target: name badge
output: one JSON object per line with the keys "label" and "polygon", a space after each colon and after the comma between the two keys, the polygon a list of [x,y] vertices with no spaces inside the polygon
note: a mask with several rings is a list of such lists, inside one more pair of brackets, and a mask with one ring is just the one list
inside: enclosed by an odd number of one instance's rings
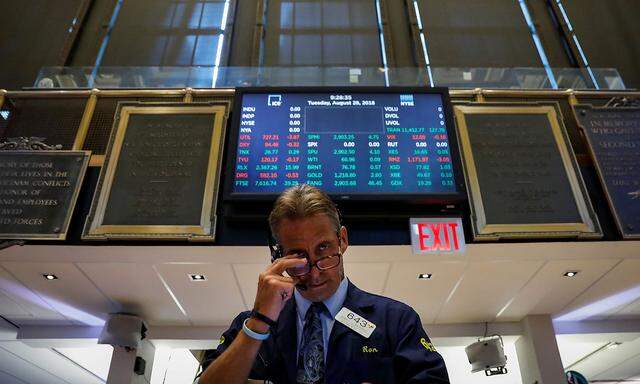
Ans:
{"label": "name badge", "polygon": [[369,338],[375,329],[376,325],[354,312],[345,307],[343,307],[338,313],[335,318],[336,322],[337,321],[366,338]]}

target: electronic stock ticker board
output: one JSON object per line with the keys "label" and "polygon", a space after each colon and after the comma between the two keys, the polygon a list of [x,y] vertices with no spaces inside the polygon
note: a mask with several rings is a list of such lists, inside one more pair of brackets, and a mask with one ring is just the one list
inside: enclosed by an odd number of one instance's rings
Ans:
{"label": "electronic stock ticker board", "polygon": [[442,201],[452,201],[460,198],[464,192],[462,178],[458,176],[457,143],[450,118],[448,92],[445,88],[435,90],[395,88],[365,89],[238,89],[233,130],[231,134],[233,153],[228,175],[227,192],[230,197],[247,197],[274,196],[289,187],[302,183],[317,186],[334,197],[351,198],[378,196],[397,198],[412,196],[435,197]]}

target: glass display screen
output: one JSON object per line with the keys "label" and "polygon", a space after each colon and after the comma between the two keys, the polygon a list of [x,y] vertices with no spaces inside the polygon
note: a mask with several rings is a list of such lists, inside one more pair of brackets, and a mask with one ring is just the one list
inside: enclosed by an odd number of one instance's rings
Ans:
{"label": "glass display screen", "polygon": [[404,93],[382,92],[378,93],[342,92],[274,93],[260,92],[246,92],[241,94],[234,133],[235,145],[231,189],[231,195],[258,194],[274,195],[301,182],[316,186],[333,195],[385,194],[438,195],[456,194],[460,192],[457,188],[449,138],[450,133],[445,116],[443,96],[437,93]]}

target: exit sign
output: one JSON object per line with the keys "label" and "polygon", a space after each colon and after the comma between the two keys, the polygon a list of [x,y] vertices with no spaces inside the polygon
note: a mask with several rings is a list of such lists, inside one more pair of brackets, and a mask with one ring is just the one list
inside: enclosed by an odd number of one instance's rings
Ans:
{"label": "exit sign", "polygon": [[410,229],[412,242],[412,246],[414,253],[463,253],[465,249],[465,241],[461,218],[410,218]]}

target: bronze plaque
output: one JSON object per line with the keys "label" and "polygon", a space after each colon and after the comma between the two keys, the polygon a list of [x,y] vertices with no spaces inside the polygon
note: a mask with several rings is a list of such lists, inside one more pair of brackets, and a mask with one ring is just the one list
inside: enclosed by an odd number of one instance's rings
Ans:
{"label": "bronze plaque", "polygon": [[600,179],[605,191],[619,231],[625,239],[640,239],[640,108],[634,107],[599,108],[588,105],[575,105],[574,112],[587,140]]}
{"label": "bronze plaque", "polygon": [[494,240],[514,238],[585,237],[601,237],[602,233],[596,215],[590,203],[556,103],[526,104],[469,104],[455,106],[455,112],[471,204],[474,240]]}
{"label": "bronze plaque", "polygon": [[184,104],[119,103],[107,154],[106,164],[102,169],[98,186],[82,239],[123,239],[213,241],[215,232],[215,211],[228,106],[224,104]]}
{"label": "bronze plaque", "polygon": [[0,239],[51,240],[65,240],[71,218],[90,157],[90,151],[11,151],[0,151]]}

